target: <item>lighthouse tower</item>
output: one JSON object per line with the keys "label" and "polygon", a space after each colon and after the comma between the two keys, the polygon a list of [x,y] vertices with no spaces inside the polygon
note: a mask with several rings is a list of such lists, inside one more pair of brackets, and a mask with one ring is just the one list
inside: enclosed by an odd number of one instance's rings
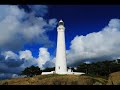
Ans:
{"label": "lighthouse tower", "polygon": [[53,74],[70,74],[79,75],[84,74],[86,73],[78,72],[74,72],[70,69],[69,68],[67,72],[67,68],[66,57],[66,53],[65,38],[65,30],[64,23],[61,19],[58,24],[57,31],[58,32],[57,37],[57,44],[56,55],[55,70],[56,71],[46,72],[42,72],[42,75]]}
{"label": "lighthouse tower", "polygon": [[65,30],[64,23],[61,19],[58,24],[57,30],[58,34],[57,39],[57,47],[56,56],[55,69],[55,73],[58,74],[67,74],[67,70],[66,57],[66,52],[65,39]]}

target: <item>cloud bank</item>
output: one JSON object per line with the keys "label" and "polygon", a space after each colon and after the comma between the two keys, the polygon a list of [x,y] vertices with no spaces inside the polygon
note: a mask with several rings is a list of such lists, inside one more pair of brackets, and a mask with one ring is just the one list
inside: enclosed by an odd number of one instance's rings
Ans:
{"label": "cloud bank", "polygon": [[[53,30],[56,26],[56,19],[52,19],[46,20],[42,17],[47,13],[47,6],[43,5],[29,5],[29,7],[31,10],[31,12],[29,13],[25,12],[25,10],[21,8],[21,10],[18,6],[12,5],[0,5],[0,49],[1,51],[6,50],[18,51],[22,49],[25,44],[37,43],[42,45],[45,46],[49,46],[53,44],[53,42],[49,40],[47,33],[49,30]],[[38,16],[36,18],[36,12]],[[39,15],[38,13],[39,10]]]}
{"label": "cloud bank", "polygon": [[70,50],[67,51],[67,61],[69,65],[80,64],[78,63],[84,60],[87,60],[96,62],[97,61],[107,60],[118,59],[116,58],[120,57],[120,47],[119,49],[120,45],[120,19],[111,19],[106,27],[101,30],[102,31],[90,33],[85,36],[81,35],[82,36],[78,36],[78,35],[71,41]]}
{"label": "cloud bank", "polygon": [[30,50],[20,51],[19,50],[19,54],[15,54],[14,52],[10,51],[6,51],[2,52],[3,57],[4,56],[3,60],[1,57],[0,61],[1,59],[0,64],[0,78],[5,78],[9,77],[7,78],[13,77],[13,75],[17,77],[21,72],[23,70],[27,67],[29,67],[33,65],[35,66],[39,66],[42,70],[43,69],[47,67],[53,67],[54,65],[54,63],[49,52],[48,52],[47,48],[42,47],[40,48],[39,49],[39,56],[37,58],[33,57],[32,52]]}
{"label": "cloud bank", "polygon": [[[48,7],[45,5],[26,5],[29,10],[25,10],[25,8],[20,8],[19,6],[15,5],[0,5],[0,79],[14,77],[18,77],[18,75],[23,69],[32,65],[39,66],[42,70],[45,66],[46,68],[48,64],[48,61],[50,65],[52,65],[51,59],[50,55],[46,47],[49,47],[53,45],[53,42],[49,40],[49,38],[47,34],[47,32],[53,30],[56,26],[57,23],[56,22],[57,20],[55,18],[51,19],[44,19],[45,16],[48,12]],[[37,57],[33,57],[32,52],[29,50],[22,50],[25,44],[39,44],[44,47],[40,48],[39,56],[36,58]],[[44,58],[45,60],[45,61],[43,60]],[[43,55],[46,54],[45,56]]]}

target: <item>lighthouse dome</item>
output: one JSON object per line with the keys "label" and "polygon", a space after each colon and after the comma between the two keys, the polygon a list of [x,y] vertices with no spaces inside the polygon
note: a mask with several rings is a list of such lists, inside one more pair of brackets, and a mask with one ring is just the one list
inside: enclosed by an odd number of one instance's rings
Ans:
{"label": "lighthouse dome", "polygon": [[64,23],[61,19],[58,24],[60,25],[64,25]]}

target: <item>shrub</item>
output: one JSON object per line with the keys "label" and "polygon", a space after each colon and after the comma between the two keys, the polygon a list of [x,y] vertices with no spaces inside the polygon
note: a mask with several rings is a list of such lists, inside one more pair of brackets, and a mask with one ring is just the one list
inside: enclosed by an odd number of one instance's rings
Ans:
{"label": "shrub", "polygon": [[27,75],[27,77],[31,77],[36,75],[40,75],[42,72],[38,66],[34,67],[36,66],[30,66],[32,67],[28,67],[23,70],[21,74],[23,75]]}

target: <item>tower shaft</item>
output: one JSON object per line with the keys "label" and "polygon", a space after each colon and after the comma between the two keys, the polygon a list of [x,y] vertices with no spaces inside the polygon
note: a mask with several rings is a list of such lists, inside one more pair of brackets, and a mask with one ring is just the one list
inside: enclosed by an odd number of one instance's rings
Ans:
{"label": "tower shaft", "polygon": [[56,58],[55,68],[55,72],[58,74],[63,74],[67,73],[67,69],[66,58],[66,52],[65,39],[65,31],[64,33],[65,29],[63,25],[59,25],[57,29],[58,34],[57,39],[57,45]]}

